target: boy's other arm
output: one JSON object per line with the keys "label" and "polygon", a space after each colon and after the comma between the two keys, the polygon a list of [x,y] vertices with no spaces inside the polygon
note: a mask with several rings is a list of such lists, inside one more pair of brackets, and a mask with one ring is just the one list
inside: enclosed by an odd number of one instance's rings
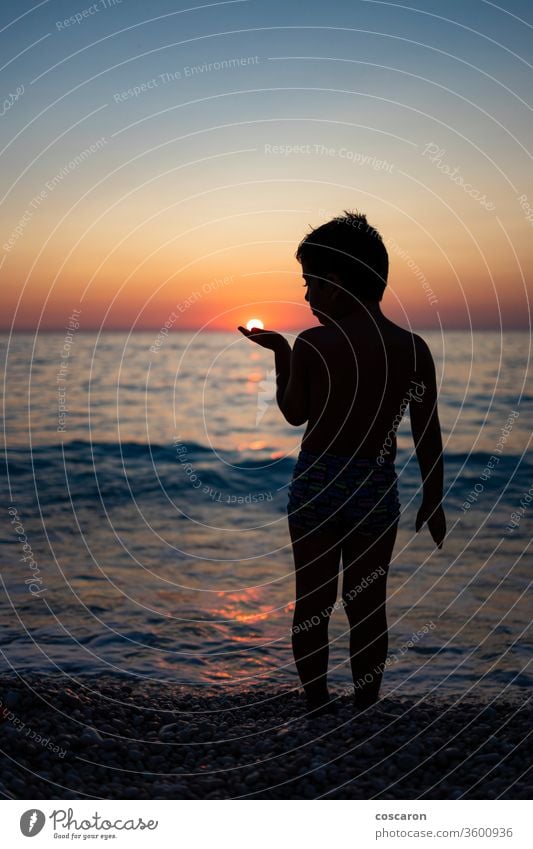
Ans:
{"label": "boy's other arm", "polygon": [[410,395],[410,413],[412,434],[423,483],[423,501],[417,516],[415,528],[417,532],[426,521],[432,537],[440,549],[446,532],[446,522],[441,504],[443,495],[443,460],[442,441],[438,410],[435,366],[428,346],[420,337],[416,337],[416,363],[413,388]]}
{"label": "boy's other arm", "polygon": [[309,416],[308,373],[307,369],[308,357],[308,344],[305,340],[304,332],[296,338],[292,352],[288,342],[282,337],[283,341],[275,349],[275,362],[277,386],[276,400],[283,415],[289,424],[297,426],[306,422]]}

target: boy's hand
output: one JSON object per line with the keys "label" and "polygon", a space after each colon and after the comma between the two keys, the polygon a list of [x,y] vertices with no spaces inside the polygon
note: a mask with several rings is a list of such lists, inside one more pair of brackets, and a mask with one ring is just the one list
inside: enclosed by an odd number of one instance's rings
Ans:
{"label": "boy's hand", "polygon": [[444,511],[440,503],[435,505],[423,500],[422,504],[419,510],[416,518],[415,527],[416,533],[420,530],[425,522],[427,522],[428,528],[433,539],[439,549],[442,549],[442,544],[446,534],[446,521]]}
{"label": "boy's hand", "polygon": [[242,326],[238,326],[238,330],[244,335],[262,347],[275,351],[284,345],[288,344],[286,339],[280,333],[256,327],[254,327],[250,330]]}

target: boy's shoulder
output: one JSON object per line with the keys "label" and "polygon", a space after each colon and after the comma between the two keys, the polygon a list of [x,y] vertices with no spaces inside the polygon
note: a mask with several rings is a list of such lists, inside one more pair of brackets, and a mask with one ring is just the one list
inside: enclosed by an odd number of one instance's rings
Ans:
{"label": "boy's shoulder", "polygon": [[[430,354],[430,349],[426,341],[418,334],[409,329],[402,327],[386,318],[386,326],[388,333],[383,335],[388,336],[390,340],[413,350],[420,355],[425,355]],[[386,342],[386,337],[384,341]]]}
{"label": "boy's shoulder", "polygon": [[[387,319],[380,327],[380,343],[390,356],[401,362],[414,362],[416,370],[422,373],[431,373],[434,369],[433,358],[429,346],[421,336],[411,330],[402,327]],[[337,356],[337,352],[344,346],[338,344],[343,341],[350,344],[345,332],[333,325],[322,325],[310,327],[299,333],[294,345],[305,359],[313,357],[314,353],[319,352],[321,357],[328,356]]]}
{"label": "boy's shoulder", "polygon": [[322,326],[313,326],[302,331],[298,334],[297,338],[306,341],[310,341],[318,338],[323,336],[323,332],[328,330],[327,328]]}
{"label": "boy's shoulder", "polygon": [[[421,353],[430,353],[429,347],[423,338],[419,335],[410,330],[404,328],[387,319],[383,327],[385,340],[386,343],[387,339],[392,340],[416,350]],[[297,338],[305,342],[318,342],[321,340],[337,339],[341,335],[344,339],[347,335],[339,328],[332,325],[321,325],[308,328],[299,333]]]}

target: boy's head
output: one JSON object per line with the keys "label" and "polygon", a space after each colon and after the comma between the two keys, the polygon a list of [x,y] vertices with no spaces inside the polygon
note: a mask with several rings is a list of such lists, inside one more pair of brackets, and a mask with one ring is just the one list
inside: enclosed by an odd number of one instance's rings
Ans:
{"label": "boy's head", "polygon": [[[388,254],[382,239],[377,230],[368,224],[365,215],[345,210],[343,214],[311,231],[299,244],[295,257],[302,264],[302,270],[308,286],[310,277],[320,290],[319,299],[325,310],[325,300],[337,302],[337,313],[342,312],[348,302],[354,303],[354,298],[359,302],[368,303],[381,301],[386,286],[388,271]],[[312,300],[306,295],[307,300]]]}

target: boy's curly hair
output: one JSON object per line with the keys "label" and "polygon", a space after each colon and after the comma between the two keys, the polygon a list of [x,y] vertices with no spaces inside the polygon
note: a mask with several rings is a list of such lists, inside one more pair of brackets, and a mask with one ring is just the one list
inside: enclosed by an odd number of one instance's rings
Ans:
{"label": "boy's curly hair", "polygon": [[300,243],[296,252],[296,258],[301,264],[305,262],[312,276],[323,277],[329,273],[337,274],[346,290],[361,300],[374,301],[381,301],[386,286],[388,273],[388,254],[382,238],[378,231],[368,223],[365,215],[344,209],[344,214],[336,217],[309,232]]}

